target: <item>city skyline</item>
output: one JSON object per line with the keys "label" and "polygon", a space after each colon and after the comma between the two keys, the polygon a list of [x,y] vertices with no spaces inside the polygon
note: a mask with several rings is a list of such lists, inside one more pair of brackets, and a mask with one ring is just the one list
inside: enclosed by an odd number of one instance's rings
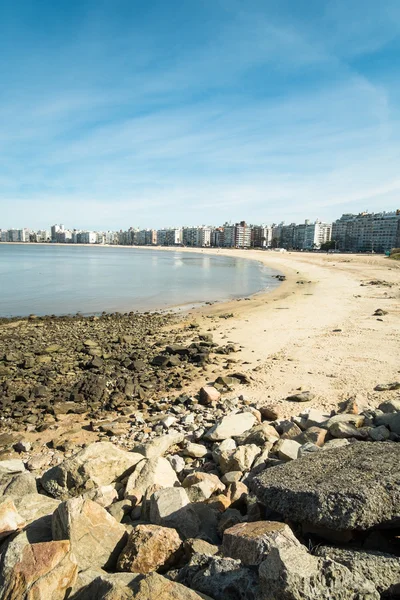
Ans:
{"label": "city skyline", "polygon": [[167,4],[157,0],[145,5],[125,0],[100,3],[91,1],[60,3],[19,1],[0,6],[0,46],[7,63],[2,76],[0,195],[0,215],[4,226],[12,227],[23,214],[32,227],[39,227],[45,215],[49,222],[80,222],[82,227],[116,228],[120,222],[140,223],[141,227],[172,225],[177,222],[239,221],[244,212],[250,222],[304,219],[305,212],[330,222],[337,213],[397,207],[400,190],[398,167],[400,160],[400,86],[397,75],[400,53],[400,6],[397,0],[337,2],[310,0],[261,1],[223,0],[196,3],[173,0]]}
{"label": "city skyline", "polygon": [[301,250],[337,249],[347,251],[376,252],[389,252],[396,247],[400,247],[400,208],[394,211],[351,213],[346,213],[329,224],[318,219],[314,221],[307,219],[302,223],[288,223],[256,224],[243,221],[218,225],[179,226],[161,229],[132,227],[116,230],[88,230],[65,228],[63,224],[53,224],[49,230],[43,229],[36,231],[28,228],[18,229],[0,229],[0,242],[46,242],[68,244],[145,246],[169,246],[247,248],[279,248]]}

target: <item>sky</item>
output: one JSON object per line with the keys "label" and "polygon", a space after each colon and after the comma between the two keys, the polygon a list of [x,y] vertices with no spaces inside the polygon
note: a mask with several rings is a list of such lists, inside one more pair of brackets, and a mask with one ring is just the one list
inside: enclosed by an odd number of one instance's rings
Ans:
{"label": "sky", "polygon": [[69,228],[116,229],[212,224],[243,220],[251,223],[300,222],[307,218],[331,221],[346,212],[391,210],[400,208],[400,0],[57,0],[3,0],[0,4],[0,228],[20,227],[45,228],[59,222]]}

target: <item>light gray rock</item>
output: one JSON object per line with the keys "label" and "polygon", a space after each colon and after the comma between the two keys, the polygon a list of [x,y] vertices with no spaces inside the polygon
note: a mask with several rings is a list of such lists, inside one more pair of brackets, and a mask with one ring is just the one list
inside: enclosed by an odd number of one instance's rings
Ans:
{"label": "light gray rock", "polygon": [[190,500],[186,491],[184,488],[174,487],[170,488],[165,488],[154,493],[150,499],[150,521],[154,524],[176,529],[183,539],[192,538],[198,535],[200,527],[199,519],[190,505]]}
{"label": "light gray rock", "polygon": [[261,453],[261,449],[253,443],[248,445],[242,445],[237,448],[232,454],[229,460],[227,465],[225,467],[224,472],[235,471],[240,471],[244,472],[250,471],[253,464],[255,460]]}
{"label": "light gray rock", "polygon": [[380,594],[387,594],[390,598],[400,594],[400,559],[396,556],[380,552],[356,550],[325,546],[318,546],[316,549],[317,556],[332,560],[345,566],[353,573],[364,579],[373,583]]}
{"label": "light gray rock", "polygon": [[246,431],[252,428],[257,422],[256,416],[249,412],[245,412],[241,413],[231,413],[224,417],[219,421],[209,430],[205,433],[205,438],[211,441],[222,441],[229,438],[243,434]]}
{"label": "light gray rock", "polygon": [[276,547],[301,547],[300,543],[294,535],[289,526],[283,523],[267,521],[249,522],[240,523],[224,531],[223,542],[221,550],[224,556],[240,560],[245,565],[260,565],[272,549]]}
{"label": "light gray rock", "polygon": [[312,427],[322,427],[326,428],[326,424],[330,417],[328,414],[324,413],[317,409],[310,409],[306,416],[305,429]]}
{"label": "light gray rock", "polygon": [[167,459],[176,473],[181,473],[184,469],[186,464],[184,458],[176,454],[172,455],[168,455]]}
{"label": "light gray rock", "polygon": [[183,441],[184,437],[183,433],[177,432],[170,432],[159,437],[155,438],[149,442],[137,445],[134,449],[134,452],[142,455],[146,458],[156,458],[162,456],[173,446],[179,444]]}
{"label": "light gray rock", "polygon": [[271,424],[264,422],[253,427],[247,432],[246,432],[240,436],[235,437],[235,440],[238,445],[247,444],[254,444],[258,446],[264,446],[265,443],[270,442],[275,443],[279,438],[279,434],[275,428]]}
{"label": "light gray rock", "polygon": [[43,495],[37,493],[28,494],[21,497],[13,497],[14,502],[20,515],[24,518],[27,523],[31,523],[39,520],[46,516],[51,517],[51,516],[60,504],[60,501]]}
{"label": "light gray rock", "polygon": [[32,493],[37,493],[37,486],[35,477],[29,471],[25,471],[20,473],[0,476],[0,495],[6,495],[19,498]]}
{"label": "light gray rock", "polygon": [[202,458],[206,456],[208,452],[207,448],[203,445],[190,442],[186,446],[184,450],[184,455],[194,458]]}
{"label": "light gray rock", "polygon": [[25,471],[24,463],[19,459],[12,459],[0,461],[0,475],[6,475],[18,473]]}
{"label": "light gray rock", "polygon": [[294,440],[286,439],[280,439],[274,447],[274,451],[277,453],[280,460],[291,461],[297,459],[299,450],[302,446]]}
{"label": "light gray rock", "polygon": [[363,415],[356,414],[342,413],[333,416],[329,418],[326,424],[326,428],[329,430],[332,425],[337,423],[346,424],[350,424],[356,427],[363,427],[365,418]]}
{"label": "light gray rock", "polygon": [[156,485],[163,487],[171,487],[180,485],[177,476],[170,463],[166,458],[160,457],[144,459],[138,464],[134,472],[129,476],[126,487],[125,493],[125,497],[128,498],[134,494],[139,493],[143,495],[149,487]]}
{"label": "light gray rock", "polygon": [[329,427],[328,431],[333,437],[338,438],[352,438],[360,440],[368,439],[369,435],[369,431],[365,428],[358,428],[354,425],[350,423],[342,422],[333,422]]}
{"label": "light gray rock", "polygon": [[341,564],[315,557],[308,553],[305,547],[287,546],[273,548],[259,567],[261,593],[258,600],[320,600],[326,598],[337,600],[379,600],[380,596],[374,585],[364,579],[352,574],[348,569]]}
{"label": "light gray rock", "polygon": [[62,499],[67,499],[72,496],[77,495],[96,486],[108,485],[123,477],[132,471],[139,462],[143,460],[143,456],[137,453],[122,451],[109,442],[98,442],[90,445],[72,457],[46,471],[42,477],[41,482],[45,490],[54,497]]}
{"label": "light gray rock", "polygon": [[377,525],[400,523],[400,474],[399,447],[396,443],[380,442],[355,442],[345,447],[315,453],[302,459],[266,470],[251,481],[250,486],[257,496],[259,501],[269,508],[294,521],[320,525],[331,529],[348,530],[355,529],[364,530]]}
{"label": "light gray rock", "polygon": [[317,452],[321,450],[321,447],[318,446],[310,442],[308,442],[300,446],[298,453],[298,458],[300,458],[304,456],[307,456],[312,453]]}

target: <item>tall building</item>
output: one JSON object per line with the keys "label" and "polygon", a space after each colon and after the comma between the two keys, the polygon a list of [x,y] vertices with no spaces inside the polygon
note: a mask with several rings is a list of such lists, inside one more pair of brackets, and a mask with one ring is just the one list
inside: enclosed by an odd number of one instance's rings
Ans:
{"label": "tall building", "polygon": [[368,251],[381,252],[390,251],[392,248],[400,246],[400,210],[390,212],[372,213],[364,212],[357,215],[353,214],[345,214],[339,219],[334,222],[332,226],[332,240],[336,242],[337,248],[343,251],[364,252]]}
{"label": "tall building", "polygon": [[184,227],[182,230],[182,242],[185,246],[196,247],[209,247],[211,244],[211,227],[199,226],[201,227]]}
{"label": "tall building", "polygon": [[182,228],[170,228],[168,229],[162,229],[157,231],[157,244],[160,245],[171,246],[178,245],[182,244]]}
{"label": "tall building", "polygon": [[60,225],[55,225],[51,226],[51,241],[54,242],[58,242],[58,234],[64,231],[64,227],[61,223]]}
{"label": "tall building", "polygon": [[235,226],[227,223],[226,222],[223,226],[223,244],[221,244],[225,247],[235,247]]}
{"label": "tall building", "polygon": [[241,221],[235,225],[235,248],[251,248],[251,229],[249,225],[247,225],[245,221]]}
{"label": "tall building", "polygon": [[266,248],[271,246],[272,242],[272,227],[264,225],[257,226],[256,224],[251,227],[251,246],[257,248]]}

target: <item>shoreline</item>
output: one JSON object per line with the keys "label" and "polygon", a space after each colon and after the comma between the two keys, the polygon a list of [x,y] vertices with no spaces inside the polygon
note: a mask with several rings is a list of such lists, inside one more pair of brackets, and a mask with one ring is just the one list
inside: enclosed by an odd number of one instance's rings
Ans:
{"label": "shoreline", "polygon": [[[347,398],[358,395],[365,405],[377,406],[391,393],[376,393],[373,388],[380,382],[399,380],[398,351],[400,344],[400,264],[380,255],[303,253],[284,253],[234,249],[234,256],[258,261],[287,276],[274,290],[257,292],[248,299],[234,299],[190,308],[184,311],[177,310],[173,313],[180,319],[182,328],[195,321],[201,330],[211,332],[219,345],[227,341],[240,345],[240,351],[234,356],[241,368],[251,374],[251,384],[242,391],[257,403],[265,401],[281,404],[288,417],[299,408],[285,401],[285,397],[299,389],[312,391],[314,398],[306,407],[332,410]],[[232,249],[216,249],[121,246],[122,248],[187,252],[232,256]],[[207,371],[186,387],[191,394],[207,381],[212,380],[212,370]],[[388,313],[381,318],[373,315],[378,308]],[[366,285],[375,279],[378,285]],[[232,313],[233,317],[221,318]]]}
{"label": "shoreline", "polygon": [[[276,288],[280,287],[281,282],[273,285],[271,289],[264,287],[252,293],[235,296],[228,298],[204,300],[196,300],[182,304],[174,304],[151,308],[147,310],[141,308],[127,307],[113,310],[90,312],[80,312],[64,313],[59,315],[47,314],[40,314],[39,317],[47,317],[54,316],[58,318],[65,317],[72,318],[76,316],[90,317],[91,316],[101,316],[104,312],[107,314],[123,314],[129,312],[133,312],[136,314],[143,314],[148,312],[156,314],[166,314],[170,313],[178,315],[183,315],[192,310],[198,310],[210,306],[216,306],[223,310],[224,305],[233,302],[247,299],[266,294],[270,294],[274,292]],[[138,246],[95,244],[70,244],[39,242],[1,242],[0,245],[36,246],[75,247],[86,247],[91,248],[95,247],[137,250],[172,252],[177,252],[199,254],[205,253],[230,258],[250,258],[243,256],[231,256],[230,251],[242,251],[235,249],[200,248],[184,247],[160,246]],[[26,315],[4,316],[0,317],[0,321],[24,319],[31,315]],[[274,281],[276,277],[283,274],[279,270],[271,268],[272,273],[270,276]],[[251,257],[252,262],[258,262],[260,266],[270,268],[263,261],[255,257]]]}

